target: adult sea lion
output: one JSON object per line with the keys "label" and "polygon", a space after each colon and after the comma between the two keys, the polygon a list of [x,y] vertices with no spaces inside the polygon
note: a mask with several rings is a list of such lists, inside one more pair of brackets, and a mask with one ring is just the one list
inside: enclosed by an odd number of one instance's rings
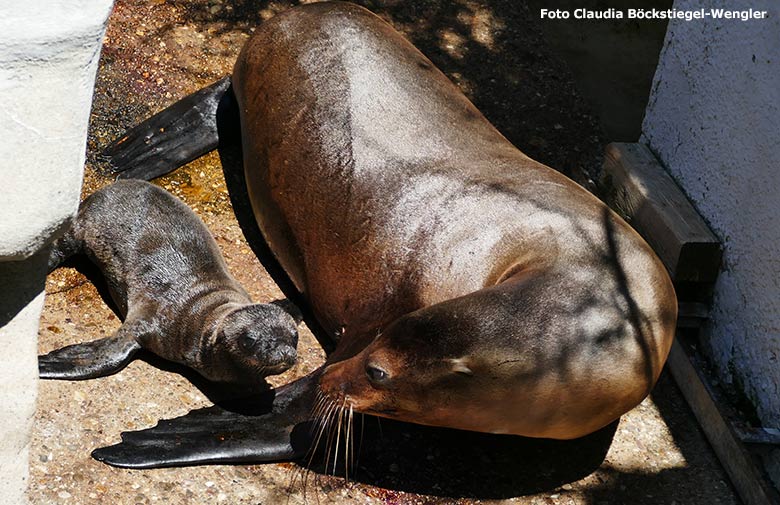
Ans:
{"label": "adult sea lion", "polygon": [[[123,443],[92,452],[97,459],[119,466],[148,467],[210,462],[268,461],[300,457],[313,443],[304,428],[311,411],[326,422],[355,411],[418,423],[487,432],[568,439],[596,431],[639,403],[650,391],[670,350],[676,319],[675,292],[663,266],[646,243],[604,204],[563,175],[533,160],[511,145],[431,62],[386,23],[363,8],[344,3],[319,3],[292,8],[262,24],[243,48],[231,76],[167,108],[120,139],[107,151],[122,177],[152,177],[170,170],[220,143],[215,116],[235,104],[240,117],[245,176],[256,220],[273,254],[311,306],[319,324],[339,342],[323,369],[274,391],[271,405],[253,415],[212,407],[123,436]],[[191,139],[183,150],[181,136]]]}
{"label": "adult sea lion", "polygon": [[190,366],[209,380],[251,384],[268,375],[280,373],[294,364],[298,337],[296,319],[279,303],[253,304],[243,287],[231,276],[215,241],[202,221],[188,207],[165,190],[143,181],[119,181],[96,192],[83,201],[72,227],[52,245],[48,269],[53,270],[75,253],[86,254],[103,272],[113,299],[125,319],[118,331],[111,337],[64,347],[39,357],[40,377],[46,379],[87,379],[113,374],[125,367],[142,347],[167,360]]}

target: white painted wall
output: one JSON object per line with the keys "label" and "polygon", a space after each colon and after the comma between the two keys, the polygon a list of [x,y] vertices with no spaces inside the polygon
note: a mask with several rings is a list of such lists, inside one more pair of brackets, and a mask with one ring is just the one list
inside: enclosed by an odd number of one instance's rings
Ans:
{"label": "white painted wall", "polygon": [[645,116],[642,141],[649,145],[685,191],[725,245],[725,265],[716,286],[708,349],[723,379],[728,382],[735,381],[757,408],[759,416],[766,426],[780,427],[780,2],[769,0],[743,0],[728,2],[678,0],[673,4],[676,9],[711,8],[728,4],[730,9],[757,9],[769,11],[769,18],[761,20],[702,20],[670,22]]}
{"label": "white painted wall", "polygon": [[0,504],[25,503],[30,422],[34,413],[37,387],[37,330],[44,298],[46,246],[68,222],[78,206],[82,179],[88,121],[97,64],[106,22],[112,6],[112,0],[0,0]]}
{"label": "white painted wall", "polygon": [[0,202],[0,257],[6,260],[21,260],[39,250],[70,217],[78,205],[85,151],[86,130],[89,116],[94,79],[106,20],[112,4],[111,0],[29,0],[24,2],[0,1],[0,140],[0,175],[3,181]]}

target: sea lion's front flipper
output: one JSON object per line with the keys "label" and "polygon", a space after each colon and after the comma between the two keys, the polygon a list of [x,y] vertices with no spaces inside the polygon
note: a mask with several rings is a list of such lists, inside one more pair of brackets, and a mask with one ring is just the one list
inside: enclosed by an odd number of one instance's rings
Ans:
{"label": "sea lion's front flipper", "polygon": [[119,330],[115,335],[94,341],[71,345],[53,351],[45,355],[39,356],[39,374],[41,379],[54,379],[77,380],[88,379],[110,375],[123,369],[131,360],[140,347],[136,340],[126,331]]}
{"label": "sea lion's front flipper", "polygon": [[233,405],[215,406],[193,411],[182,417],[160,421],[155,427],[139,431],[122,433],[122,443],[93,450],[92,457],[113,466],[136,469],[181,466],[201,464],[250,463],[291,460],[305,456],[311,442],[309,418],[313,404],[316,382],[313,374],[273,391],[259,399],[233,401]]}
{"label": "sea lion's front flipper", "polygon": [[182,99],[128,131],[104,150],[103,154],[114,172],[119,173],[118,178],[139,179],[150,180],[165,174],[215,149],[219,145],[218,126],[218,115],[231,115],[235,106],[230,77],[225,77],[217,82]]}

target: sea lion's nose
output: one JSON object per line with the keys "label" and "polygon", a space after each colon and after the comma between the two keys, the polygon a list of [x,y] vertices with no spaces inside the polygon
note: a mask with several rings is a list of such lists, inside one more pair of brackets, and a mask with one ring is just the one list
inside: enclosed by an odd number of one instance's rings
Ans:
{"label": "sea lion's nose", "polygon": [[297,346],[298,340],[298,332],[296,327],[292,326],[281,326],[276,328],[275,329],[274,334],[275,346],[277,349],[283,346],[288,346],[294,348]]}
{"label": "sea lion's nose", "polygon": [[271,358],[271,365],[275,366],[279,366],[283,365],[287,366],[291,366],[295,363],[297,356],[297,351],[295,347],[283,344],[277,347],[273,352]]}

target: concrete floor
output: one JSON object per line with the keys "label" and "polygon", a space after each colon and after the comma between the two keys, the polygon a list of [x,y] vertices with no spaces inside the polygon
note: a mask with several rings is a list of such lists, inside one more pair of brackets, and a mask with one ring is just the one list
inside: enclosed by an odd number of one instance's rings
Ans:
{"label": "concrete floor", "polygon": [[[653,394],[614,426],[582,441],[553,442],[455,432],[387,422],[366,437],[361,462],[351,481],[313,471],[305,488],[296,464],[216,466],[136,471],[112,468],[89,458],[92,448],[118,442],[120,431],[140,429],[211,403],[207,395],[214,392],[178,369],[155,360],[138,360],[115,376],[83,382],[42,381],[31,449],[30,501],[35,504],[62,503],[170,504],[219,503],[237,504],[318,503],[448,504],[452,503],[607,504],[627,503],[732,504],[738,501],[672,381],[665,374]],[[549,52],[535,26],[536,17],[510,0],[489,2],[461,0],[455,2],[423,1],[409,5],[397,2],[366,2],[405,33],[455,81],[508,137],[530,155],[585,181],[597,165],[605,142],[588,108],[581,102],[564,65]],[[107,183],[96,153],[126,128],[178,98],[226,74],[253,25],[289,6],[288,2],[245,1],[241,2],[155,0],[117,3],[106,37],[92,115],[84,195]],[[196,209],[216,238],[232,271],[256,301],[269,301],[282,295],[244,239],[229,200],[218,157],[213,153],[158,182]],[[40,333],[40,352],[109,335],[121,324],[86,278],[72,269],[62,269],[49,277]],[[298,366],[271,381],[278,384],[309,372],[325,358],[309,330],[302,330]]]}

